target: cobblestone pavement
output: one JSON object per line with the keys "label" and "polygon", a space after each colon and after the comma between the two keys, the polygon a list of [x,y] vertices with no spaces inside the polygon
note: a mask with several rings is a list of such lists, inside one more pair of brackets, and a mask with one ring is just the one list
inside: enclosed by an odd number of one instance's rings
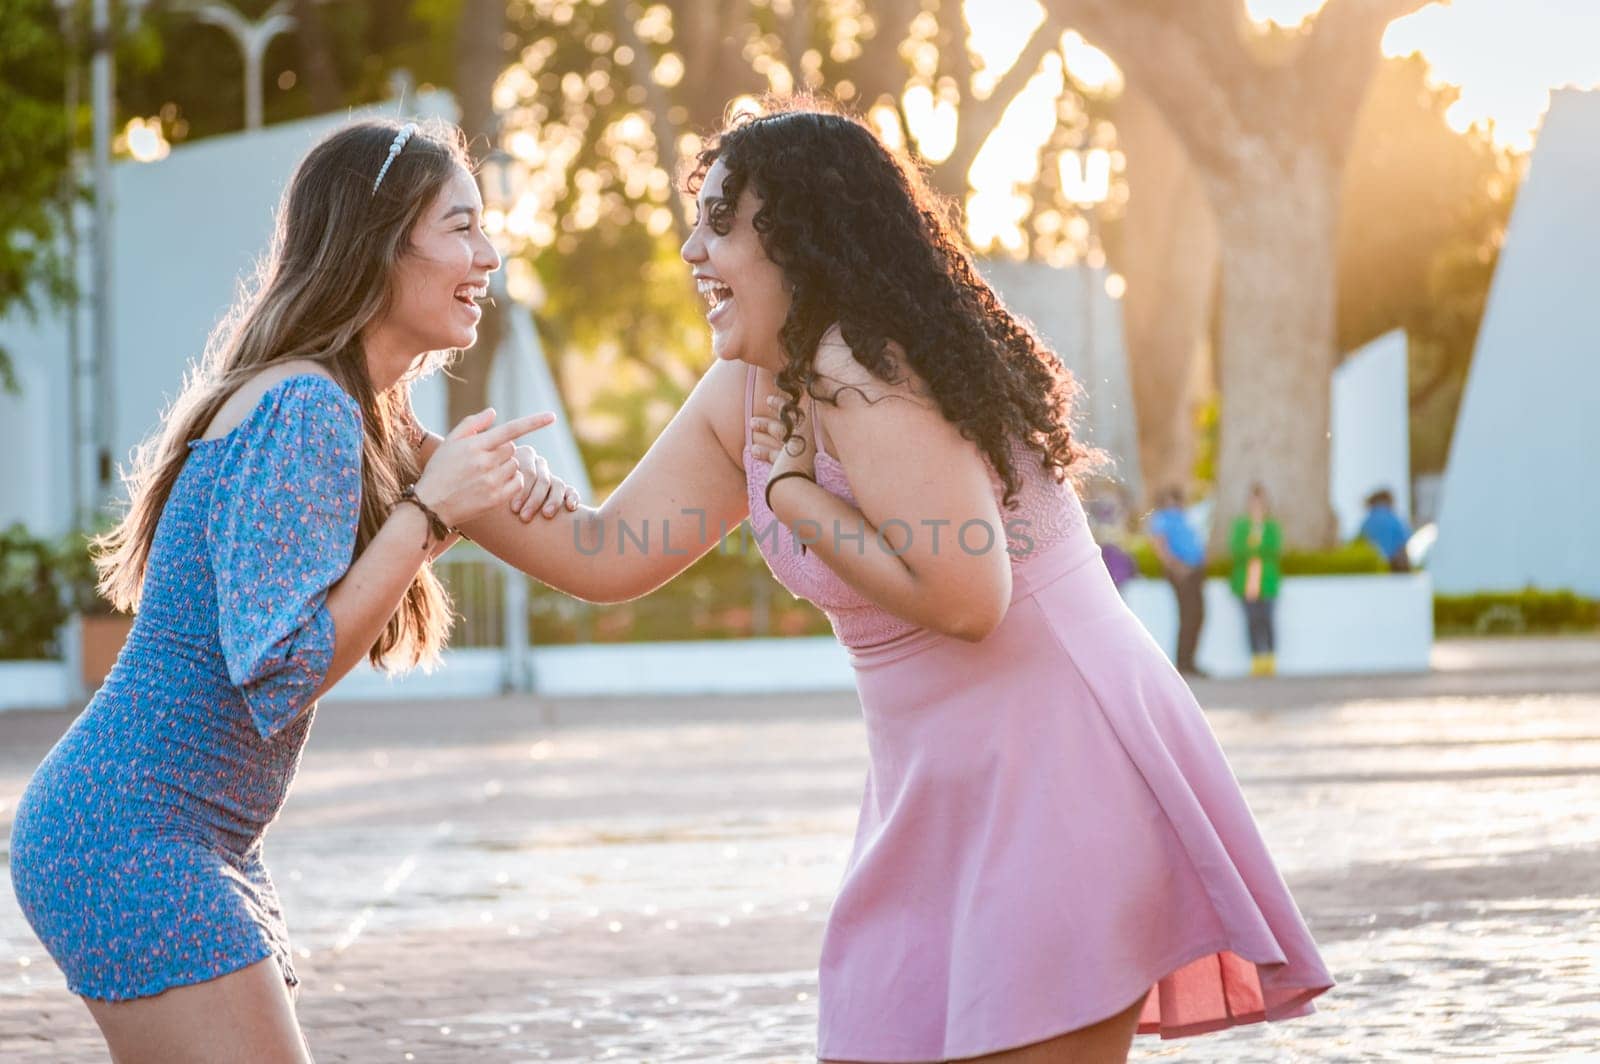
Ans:
{"label": "cobblestone pavement", "polygon": [[[301,958],[301,1017],[319,1062],[805,1061],[814,1049],[816,955],[824,916],[846,854],[863,773],[863,737],[853,696],[788,696],[770,698],[330,704],[320,711],[298,784],[266,845]],[[1310,1018],[1175,1042],[1139,1039],[1134,1060],[1226,1061],[1588,1060],[1600,1037],[1600,643],[1551,642],[1444,644],[1430,676],[1202,684],[1199,691],[1282,869],[1341,984]],[[106,1060],[88,1016],[26,926],[8,889],[0,891],[0,1059],[10,1064]],[[0,844],[29,771],[70,720],[67,713],[0,714]]]}

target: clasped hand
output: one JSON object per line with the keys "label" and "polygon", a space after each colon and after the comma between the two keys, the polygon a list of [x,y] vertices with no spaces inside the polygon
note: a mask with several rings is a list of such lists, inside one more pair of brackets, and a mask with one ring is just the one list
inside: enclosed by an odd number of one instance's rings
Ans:
{"label": "clasped hand", "polygon": [[[540,480],[540,466],[544,460],[529,447],[518,449],[516,439],[554,423],[555,415],[550,412],[527,415],[495,425],[496,413],[490,408],[462,419],[431,456],[415,489],[417,498],[453,528],[498,506],[526,505]],[[543,465],[543,477],[548,480],[548,465]],[[524,465],[532,466],[526,476]]]}
{"label": "clasped hand", "polygon": [[769,396],[766,401],[770,416],[756,416],[751,418],[752,444],[755,456],[772,464],[771,478],[793,470],[815,479],[816,448],[813,431],[804,410],[797,410],[795,430],[786,437],[783,424],[779,417],[783,401],[777,396]]}

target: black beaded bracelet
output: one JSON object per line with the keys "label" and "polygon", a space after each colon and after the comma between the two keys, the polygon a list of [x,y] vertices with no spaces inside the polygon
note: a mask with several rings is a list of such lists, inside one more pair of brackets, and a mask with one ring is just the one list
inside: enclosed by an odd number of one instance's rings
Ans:
{"label": "black beaded bracelet", "polygon": [[769,512],[772,508],[770,494],[772,489],[775,484],[787,478],[794,477],[801,477],[815,484],[817,480],[811,475],[799,470],[788,470],[770,478],[767,483],[764,494],[764,499]]}
{"label": "black beaded bracelet", "polygon": [[[416,494],[414,485],[409,485],[400,493],[400,501],[410,503],[418,508],[424,515],[428,523],[432,540],[442,543],[456,530],[444,522],[434,510],[420,500]],[[423,550],[431,549],[431,541],[424,541]]]}

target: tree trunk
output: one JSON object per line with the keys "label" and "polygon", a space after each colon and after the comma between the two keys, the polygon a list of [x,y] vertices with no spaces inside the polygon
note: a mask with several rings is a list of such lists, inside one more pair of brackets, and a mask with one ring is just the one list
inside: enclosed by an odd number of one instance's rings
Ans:
{"label": "tree trunk", "polygon": [[686,109],[686,120],[679,128],[697,131],[720,129],[726,105],[736,96],[744,93],[759,94],[767,90],[767,77],[756,74],[742,52],[752,32],[745,28],[751,16],[747,0],[671,0],[674,32],[670,47],[680,55],[687,73],[675,96]]}
{"label": "tree trunk", "polygon": [[[1335,268],[1339,172],[1314,150],[1302,150],[1286,161],[1263,146],[1227,182],[1214,182],[1211,195],[1218,208],[1221,241],[1220,346],[1222,430],[1212,535],[1213,548],[1221,544],[1230,518],[1243,510],[1251,482],[1262,481],[1284,530],[1286,545],[1302,548],[1326,547],[1335,540],[1336,526],[1329,499],[1331,374],[1336,362]],[[1238,145],[1246,153],[1256,145]]]}
{"label": "tree trunk", "polygon": [[[464,0],[457,28],[456,61],[456,83],[461,126],[477,157],[496,146],[499,134],[498,121],[493,109],[493,86],[507,63],[502,38],[505,27],[506,9],[504,0]],[[487,303],[478,328],[478,341],[473,350],[464,354],[447,383],[447,403],[449,426],[488,405],[488,382],[493,359],[505,332],[504,309]]]}
{"label": "tree trunk", "polygon": [[[633,52],[629,72],[634,84],[644,87],[657,153],[657,162],[675,185],[684,177],[677,142],[678,131],[671,119],[671,101],[666,88],[657,82],[652,73],[657,60],[651,45],[640,37],[635,20],[635,9],[631,6],[624,6],[616,20],[620,40]],[[681,195],[668,196],[668,205],[679,244],[688,241],[693,221],[685,215],[686,203]]]}
{"label": "tree trunk", "polygon": [[1219,252],[1219,233],[1202,184],[1158,110],[1134,86],[1128,86],[1114,113],[1119,146],[1128,157],[1129,208],[1122,222],[1116,265],[1127,281],[1123,318],[1133,395],[1138,418],[1139,466],[1147,494],[1172,486],[1186,487],[1191,478],[1195,455],[1193,411],[1199,396],[1198,364],[1212,320]]}
{"label": "tree trunk", "polygon": [[307,86],[315,108],[320,113],[332,112],[339,108],[343,98],[343,90],[333,58],[332,49],[315,0],[293,0],[292,5],[301,60],[306,72]]}

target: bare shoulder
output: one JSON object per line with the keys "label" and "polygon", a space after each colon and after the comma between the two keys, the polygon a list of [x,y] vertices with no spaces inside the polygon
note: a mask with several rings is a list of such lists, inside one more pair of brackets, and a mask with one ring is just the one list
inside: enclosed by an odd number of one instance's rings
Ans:
{"label": "bare shoulder", "polygon": [[889,339],[886,350],[892,369],[890,381],[877,376],[860,363],[837,325],[832,325],[823,335],[819,342],[813,366],[821,379],[818,394],[834,401],[842,407],[853,405],[872,405],[891,397],[925,403],[929,394],[923,382],[910,365],[903,348],[895,341]]}
{"label": "bare shoulder", "polygon": [[308,360],[290,360],[268,366],[242,384],[223,404],[205,430],[204,439],[213,439],[226,435],[244,421],[266,393],[275,385],[293,377],[307,375],[319,376],[331,381],[333,376],[319,363]]}

